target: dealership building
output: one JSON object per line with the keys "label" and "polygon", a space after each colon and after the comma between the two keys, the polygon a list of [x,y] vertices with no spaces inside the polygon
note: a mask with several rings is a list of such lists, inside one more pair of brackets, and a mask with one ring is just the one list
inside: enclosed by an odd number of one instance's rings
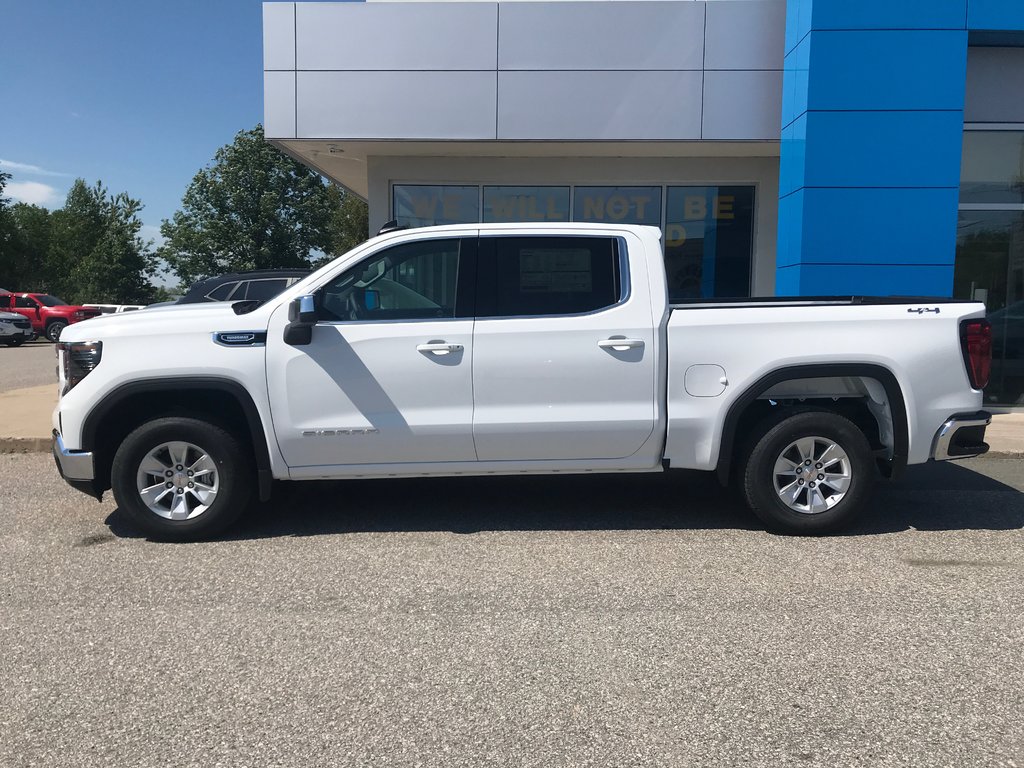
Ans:
{"label": "dealership building", "polygon": [[372,232],[391,218],[412,226],[460,222],[577,221],[648,224],[662,228],[671,296],[675,299],[777,295],[930,295],[975,298],[986,302],[995,328],[996,363],[987,396],[993,403],[1018,404],[1024,394],[1024,0],[523,0],[435,2],[264,3],[265,132],[276,146],[368,201]]}

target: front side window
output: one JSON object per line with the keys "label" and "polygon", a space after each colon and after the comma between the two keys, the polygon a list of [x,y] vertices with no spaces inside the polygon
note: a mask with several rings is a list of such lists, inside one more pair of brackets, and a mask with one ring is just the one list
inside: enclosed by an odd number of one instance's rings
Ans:
{"label": "front side window", "polygon": [[221,284],[207,294],[207,298],[213,301],[222,301],[226,300],[232,291],[238,284],[236,281]]}
{"label": "front side window", "polygon": [[444,319],[471,315],[470,308],[456,305],[460,274],[465,265],[470,241],[458,238],[450,238],[407,243],[395,246],[378,253],[345,272],[321,289],[318,295],[318,310],[320,319],[338,321]]}
{"label": "front side window", "polygon": [[67,306],[66,302],[56,297],[49,295],[42,295],[38,297],[38,301],[45,306],[49,307],[60,306]]}
{"label": "front side window", "polygon": [[481,239],[477,315],[483,317],[566,315],[590,312],[614,305],[620,300],[620,284],[617,239],[607,237],[526,236],[522,237],[486,237]]}

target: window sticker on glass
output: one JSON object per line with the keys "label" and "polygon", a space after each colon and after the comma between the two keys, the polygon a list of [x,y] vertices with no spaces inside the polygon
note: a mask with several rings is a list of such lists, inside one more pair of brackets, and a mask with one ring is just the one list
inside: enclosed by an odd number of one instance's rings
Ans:
{"label": "window sticker on glass", "polygon": [[591,252],[586,249],[524,249],[520,251],[519,266],[520,290],[524,292],[565,293],[586,293],[592,291],[592,279]]}

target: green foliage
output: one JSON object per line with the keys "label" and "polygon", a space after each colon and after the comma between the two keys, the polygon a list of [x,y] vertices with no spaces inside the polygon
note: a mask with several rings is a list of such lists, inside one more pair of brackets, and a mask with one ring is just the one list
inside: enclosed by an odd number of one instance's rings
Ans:
{"label": "green foliage", "polygon": [[233,142],[217,150],[212,164],[197,173],[185,193],[181,209],[160,227],[166,243],[158,252],[185,285],[208,276],[235,271],[281,267],[307,267],[313,250],[328,251],[332,246],[330,225],[336,204],[328,188],[318,174],[279,151],[264,140],[262,125],[236,134]]}
{"label": "green foliage", "polygon": [[329,224],[330,250],[328,257],[320,260],[319,265],[345,253],[368,239],[368,207],[366,203],[354,195],[346,193],[336,186],[332,186],[329,191],[333,209]]}
{"label": "green foliage", "polygon": [[0,268],[0,273],[4,273],[4,286],[16,290],[33,290],[36,283],[43,285],[42,271],[47,263],[50,237],[51,215],[48,210],[40,206],[21,203],[17,203],[9,208],[9,220],[11,227],[11,237],[3,251],[6,257]]}
{"label": "green foliage", "polygon": [[47,291],[72,303],[145,303],[151,300],[155,290],[147,279],[155,274],[156,262],[148,244],[139,237],[142,224],[138,216],[143,204],[124,193],[111,196],[101,182],[91,187],[78,178],[69,190],[64,206],[52,213],[41,207],[19,203],[12,207],[4,205],[0,218],[0,228],[8,227],[10,237],[0,237],[0,284],[11,290]]}

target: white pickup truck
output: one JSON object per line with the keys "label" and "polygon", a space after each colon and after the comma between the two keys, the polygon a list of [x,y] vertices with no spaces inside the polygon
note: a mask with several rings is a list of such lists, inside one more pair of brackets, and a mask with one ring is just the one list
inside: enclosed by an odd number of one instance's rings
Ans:
{"label": "white pickup truck", "polygon": [[771,528],[800,534],[835,530],[865,507],[877,472],[895,477],[907,464],[982,454],[989,415],[980,409],[991,358],[991,335],[982,304],[937,299],[756,299],[669,304],[659,230],[650,227],[579,224],[474,225],[392,231],[372,239],[267,301],[173,306],[69,325],[58,344],[61,399],[54,413],[53,449],[60,473],[71,485],[98,497],[110,487],[119,506],[153,538],[183,540],[210,536],[238,518],[254,496],[268,500],[274,480],[413,476],[706,470],[737,486],[754,512]]}

